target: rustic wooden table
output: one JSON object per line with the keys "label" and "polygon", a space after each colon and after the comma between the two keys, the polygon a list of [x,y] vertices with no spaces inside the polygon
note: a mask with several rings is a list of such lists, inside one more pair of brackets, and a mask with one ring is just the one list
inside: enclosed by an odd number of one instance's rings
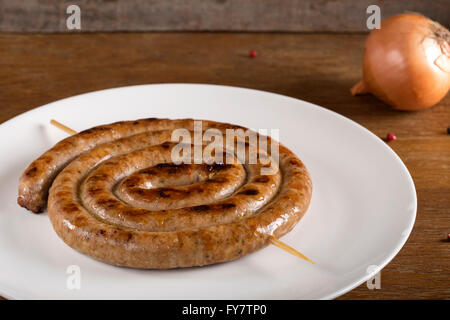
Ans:
{"label": "rustic wooden table", "polygon": [[[175,82],[220,84],[259,89],[299,98],[328,108],[354,120],[383,138],[387,132],[394,132],[399,139],[389,144],[405,163],[413,177],[418,192],[418,216],[412,234],[405,246],[390,264],[382,270],[380,290],[369,290],[365,284],[346,294],[340,299],[393,299],[450,298],[450,243],[444,240],[450,231],[450,136],[445,132],[450,124],[450,94],[434,108],[420,112],[397,112],[370,96],[352,97],[348,90],[361,76],[361,60],[365,35],[336,34],[262,34],[203,33],[117,33],[113,34],[70,34],[36,35],[0,34],[0,123],[28,110],[59,99],[95,90],[138,84]],[[253,60],[247,56],[251,48],[259,53]]]}

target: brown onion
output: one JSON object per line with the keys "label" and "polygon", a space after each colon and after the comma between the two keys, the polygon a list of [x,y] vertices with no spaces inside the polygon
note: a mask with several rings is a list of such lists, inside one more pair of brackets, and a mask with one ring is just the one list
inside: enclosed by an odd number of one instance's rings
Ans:
{"label": "brown onion", "polygon": [[405,110],[417,110],[430,107],[439,102],[448,92],[450,85],[450,32],[439,24],[421,15],[412,13],[397,15],[382,21],[380,29],[373,30],[366,39],[363,63],[363,79],[351,89],[352,95],[370,93],[396,109]]}

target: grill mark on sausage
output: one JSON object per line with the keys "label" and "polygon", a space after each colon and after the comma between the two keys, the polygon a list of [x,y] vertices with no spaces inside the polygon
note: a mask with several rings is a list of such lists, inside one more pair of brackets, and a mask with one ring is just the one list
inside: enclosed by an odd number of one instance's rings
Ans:
{"label": "grill mark on sausage", "polygon": [[165,142],[159,145],[164,149],[169,149],[171,144],[170,142]]}
{"label": "grill mark on sausage", "polygon": [[78,211],[78,206],[74,204],[68,204],[63,206],[63,209],[69,212],[73,212],[71,213]]}
{"label": "grill mark on sausage", "polygon": [[164,163],[160,163],[155,166],[157,169],[166,171],[169,174],[176,174],[180,173],[185,170],[189,168],[189,166],[185,164]]}
{"label": "grill mark on sausage", "polygon": [[91,188],[93,189],[89,189],[88,192],[91,196],[95,196],[103,191],[103,189],[95,188]]}
{"label": "grill mark on sausage", "polygon": [[198,205],[200,206],[196,206],[192,207],[192,210],[196,212],[204,212],[210,210],[211,207],[208,205]]}
{"label": "grill mark on sausage", "polygon": [[269,182],[270,179],[266,176],[261,176],[254,179],[254,181],[258,183],[265,183]]}
{"label": "grill mark on sausage", "polygon": [[31,177],[35,176],[38,170],[37,167],[36,168],[35,166],[31,168],[26,171],[25,174],[27,177]]}
{"label": "grill mark on sausage", "polygon": [[228,209],[235,208],[236,206],[235,204],[231,203],[225,203],[221,204],[222,209]]}
{"label": "grill mark on sausage", "polygon": [[203,165],[205,166],[205,170],[209,172],[216,172],[225,170],[230,168],[231,166],[230,164],[216,163],[209,165]]}
{"label": "grill mark on sausage", "polygon": [[189,190],[183,190],[172,188],[159,188],[158,190],[157,188],[160,197],[163,198],[167,198],[175,196],[174,195],[180,196],[185,196],[191,193],[190,192]]}
{"label": "grill mark on sausage", "polygon": [[96,127],[84,130],[78,133],[81,135],[87,135],[92,134],[97,132],[106,131],[110,131],[111,129],[110,127],[106,126],[98,126],[100,127]]}
{"label": "grill mark on sausage", "polygon": [[259,194],[259,191],[255,189],[249,189],[242,191],[237,194],[249,195],[253,195],[251,196]]}
{"label": "grill mark on sausage", "polygon": [[117,200],[109,199],[102,199],[98,201],[98,204],[110,209],[116,207],[118,205],[118,201]]}
{"label": "grill mark on sausage", "polygon": [[227,182],[228,180],[227,178],[223,177],[217,177],[219,178],[214,178],[208,179],[204,182],[209,183],[213,183],[222,184]]}

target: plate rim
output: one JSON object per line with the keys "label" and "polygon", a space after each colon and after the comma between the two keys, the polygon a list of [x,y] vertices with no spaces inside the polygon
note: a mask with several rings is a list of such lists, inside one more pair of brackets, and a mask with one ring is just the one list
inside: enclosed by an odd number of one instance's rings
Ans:
{"label": "plate rim", "polygon": [[[403,233],[404,235],[398,243],[390,249],[390,253],[374,271],[365,275],[360,279],[332,293],[319,298],[321,300],[328,300],[337,298],[345,294],[364,283],[371,278],[393,260],[403,247],[410,237],[412,231],[417,217],[417,190],[410,172],[402,160],[396,152],[371,131],[355,121],[336,112],[311,102],[274,92],[266,91],[257,89],[226,85],[201,83],[154,83],[150,84],[142,84],[109,88],[82,93],[53,101],[33,108],[17,115],[12,118],[0,123],[0,131],[5,130],[6,127],[23,118],[31,115],[61,102],[91,95],[101,95],[109,92],[133,89],[140,87],[180,87],[187,86],[200,88],[205,87],[223,89],[230,89],[240,91],[247,91],[254,94],[265,95],[274,95],[279,98],[296,101],[296,103],[300,102],[319,111],[338,118],[345,121],[352,126],[356,127],[364,132],[387,151],[403,169],[412,189],[412,196],[414,201],[414,205],[408,226]],[[0,295],[11,300],[26,299],[18,293],[13,293],[14,289],[6,289],[0,282]],[[30,298],[34,300],[40,298]]]}

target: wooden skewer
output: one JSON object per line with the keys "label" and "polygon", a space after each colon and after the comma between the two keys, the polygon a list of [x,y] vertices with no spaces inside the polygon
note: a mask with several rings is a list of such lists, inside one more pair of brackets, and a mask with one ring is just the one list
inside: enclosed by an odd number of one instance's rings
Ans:
{"label": "wooden skewer", "polygon": [[315,264],[313,261],[298,251],[285,243],[274,237],[273,236],[269,236],[270,242],[274,245],[283,250],[293,255],[303,259],[313,264]]}
{"label": "wooden skewer", "polygon": [[53,125],[57,127],[62,130],[71,135],[73,135],[77,133],[78,132],[74,130],[57,121],[51,118],[50,123]]}
{"label": "wooden skewer", "polygon": [[[295,249],[276,238],[270,235],[269,238],[270,242],[277,247],[295,256],[303,259],[313,264],[314,264],[314,262],[301,253]],[[51,119],[50,123],[60,129],[71,135],[76,134],[78,132],[74,130],[57,121],[53,119]]]}

